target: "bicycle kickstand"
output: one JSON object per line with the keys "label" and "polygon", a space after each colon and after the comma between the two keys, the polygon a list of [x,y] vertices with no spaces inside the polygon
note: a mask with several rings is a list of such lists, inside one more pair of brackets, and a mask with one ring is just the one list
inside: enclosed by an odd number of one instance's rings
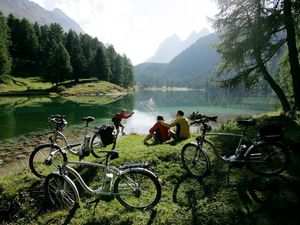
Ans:
{"label": "bicycle kickstand", "polygon": [[94,203],[95,204],[94,207],[94,212],[96,207],[100,201],[100,197],[96,198],[95,200],[88,202],[87,202],[85,207],[86,209],[90,209],[92,204]]}

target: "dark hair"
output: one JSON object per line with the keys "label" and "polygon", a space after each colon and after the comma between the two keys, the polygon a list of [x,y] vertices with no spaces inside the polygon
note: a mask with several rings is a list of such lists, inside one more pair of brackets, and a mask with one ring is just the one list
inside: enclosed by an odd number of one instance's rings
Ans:
{"label": "dark hair", "polygon": [[181,116],[184,116],[184,112],[180,110],[179,109],[177,113]]}
{"label": "dark hair", "polygon": [[157,115],[157,120],[164,120],[163,116],[159,115],[158,117]]}

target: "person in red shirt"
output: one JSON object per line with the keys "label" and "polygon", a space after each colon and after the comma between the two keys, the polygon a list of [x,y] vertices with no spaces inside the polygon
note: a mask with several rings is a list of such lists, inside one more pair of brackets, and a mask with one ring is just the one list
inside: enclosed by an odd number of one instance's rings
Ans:
{"label": "person in red shirt", "polygon": [[156,143],[160,144],[170,139],[170,132],[169,128],[166,127],[161,124],[160,121],[164,121],[164,118],[161,116],[157,116],[157,121],[152,128],[149,129],[149,134],[143,139],[143,143],[148,145],[147,140],[150,140],[152,137]]}
{"label": "person in red shirt", "polygon": [[121,123],[122,119],[127,119],[133,115],[135,113],[133,112],[129,114],[126,114],[126,110],[124,109],[122,109],[121,112],[117,113],[116,114],[112,119],[112,121],[117,130],[117,134],[119,134],[119,127],[121,127],[121,131],[122,135],[125,135],[124,129],[124,125]]}

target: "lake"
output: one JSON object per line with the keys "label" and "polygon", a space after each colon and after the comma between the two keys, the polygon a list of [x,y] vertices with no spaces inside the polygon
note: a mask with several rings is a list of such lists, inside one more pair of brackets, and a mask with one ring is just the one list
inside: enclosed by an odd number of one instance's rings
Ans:
{"label": "lake", "polygon": [[198,111],[202,114],[219,117],[219,121],[225,121],[231,117],[240,115],[249,116],[275,110],[278,105],[278,101],[273,97],[267,97],[239,96],[222,93],[211,93],[204,91],[150,91],[146,92],[138,92],[132,95],[128,95],[112,102],[106,101],[102,101],[100,97],[77,97],[73,98],[49,97],[0,97],[0,142],[9,139],[34,133],[40,133],[49,130],[47,119],[50,114],[62,114],[67,116],[68,123],[68,127],[78,127],[84,125],[80,118],[89,115],[94,116],[96,120],[90,124],[93,126],[110,123],[114,114],[123,108],[126,108],[128,112],[133,111],[135,112],[134,116],[124,121],[126,124],[125,132],[132,133],[145,134],[156,120],[156,115],[162,115],[168,120],[173,119],[178,109],[183,110],[187,115],[194,111]]}

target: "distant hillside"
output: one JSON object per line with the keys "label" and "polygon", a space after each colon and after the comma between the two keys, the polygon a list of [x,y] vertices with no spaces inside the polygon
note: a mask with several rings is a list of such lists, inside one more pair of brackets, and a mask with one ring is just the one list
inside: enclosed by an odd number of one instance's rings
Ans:
{"label": "distant hillside", "polygon": [[46,10],[35,3],[28,0],[0,0],[0,11],[6,16],[11,13],[18,18],[24,18],[28,19],[31,23],[37,22],[41,25],[48,25],[52,23],[58,23],[63,27],[66,32],[71,29],[79,33],[85,33],[82,29],[78,24],[59,9],[55,9],[51,11]]}
{"label": "distant hillside", "polygon": [[169,62],[181,52],[185,49],[189,47],[190,47],[191,44],[195,43],[198,39],[207,35],[211,33],[206,28],[202,30],[198,33],[194,31],[193,31],[185,41],[182,41],[175,33],[173,36],[169,37],[162,42],[159,46],[154,56],[150,57],[146,62],[150,62],[167,63]]}
{"label": "distant hillside", "polygon": [[206,84],[208,80],[216,74],[215,66],[219,63],[220,57],[213,46],[217,44],[219,40],[218,35],[215,33],[201,38],[174,58],[171,62],[166,64],[158,63],[146,63],[140,64],[134,67],[134,72],[137,84],[144,87],[153,86],[176,86],[180,87],[203,88]]}

